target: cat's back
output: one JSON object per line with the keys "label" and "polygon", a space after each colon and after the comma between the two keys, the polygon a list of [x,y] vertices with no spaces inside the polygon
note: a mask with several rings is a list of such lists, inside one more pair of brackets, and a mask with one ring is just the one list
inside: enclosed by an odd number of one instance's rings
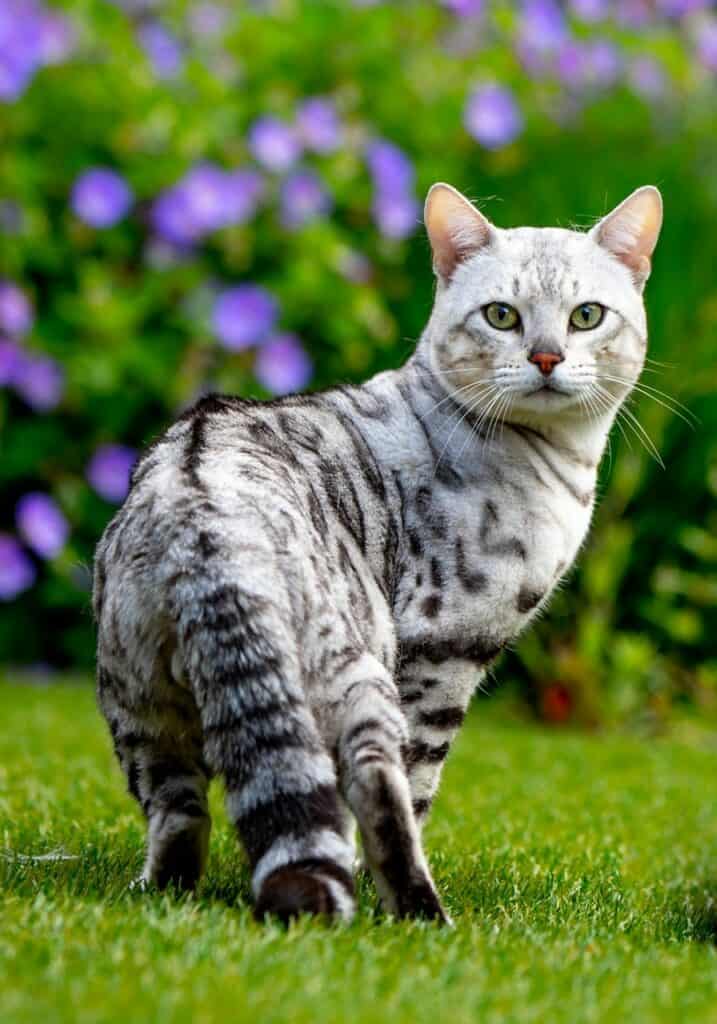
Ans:
{"label": "cat's back", "polygon": [[219,543],[225,551],[257,549],[257,558],[269,559],[268,546],[296,564],[311,552],[331,549],[330,537],[341,536],[383,567],[385,539],[378,514],[387,497],[383,475],[358,427],[360,401],[371,403],[362,392],[345,390],[293,396],[266,402],[214,394],[201,398],[144,451],[134,469],[127,499],[102,536],[95,558],[95,606],[101,605],[108,574],[124,587],[129,579],[146,590],[161,590],[188,548],[205,552],[208,559]]}
{"label": "cat's back", "polygon": [[99,561],[103,555],[116,565],[129,557],[137,570],[156,565],[182,532],[205,524],[215,530],[227,516],[239,517],[244,507],[276,499],[275,509],[292,498],[293,483],[303,463],[296,452],[303,447],[305,456],[318,452],[324,435],[306,419],[298,396],[271,402],[260,402],[212,393],[199,399],[143,451],[133,470],[128,495],[101,538],[97,551]]}

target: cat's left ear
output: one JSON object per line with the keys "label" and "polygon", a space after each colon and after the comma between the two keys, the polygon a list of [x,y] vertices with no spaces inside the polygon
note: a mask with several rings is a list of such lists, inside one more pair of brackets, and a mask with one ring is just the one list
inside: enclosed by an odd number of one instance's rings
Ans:
{"label": "cat's left ear", "polygon": [[437,183],[432,186],[428,193],[425,205],[424,220],[431,244],[435,272],[445,281],[450,280],[456,266],[490,242],[494,228],[486,218],[459,192],[451,186],[443,183]]}
{"label": "cat's left ear", "polygon": [[649,276],[651,268],[651,257],[657,242],[662,222],[663,206],[660,192],[653,186],[644,186],[636,190],[593,228],[590,233],[597,243],[609,251],[628,267],[638,290],[642,290]]}

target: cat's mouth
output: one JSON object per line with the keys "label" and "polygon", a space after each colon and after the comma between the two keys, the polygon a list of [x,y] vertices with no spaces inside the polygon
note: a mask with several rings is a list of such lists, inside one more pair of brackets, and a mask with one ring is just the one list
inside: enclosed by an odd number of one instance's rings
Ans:
{"label": "cat's mouth", "polygon": [[553,394],[566,396],[572,393],[560,386],[556,381],[549,379],[545,379],[526,391],[524,395],[529,396],[537,394]]}

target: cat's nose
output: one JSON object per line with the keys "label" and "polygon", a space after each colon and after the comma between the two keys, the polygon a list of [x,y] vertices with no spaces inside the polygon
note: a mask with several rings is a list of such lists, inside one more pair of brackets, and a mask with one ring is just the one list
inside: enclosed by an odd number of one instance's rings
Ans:
{"label": "cat's nose", "polygon": [[565,357],[561,352],[554,350],[536,349],[530,351],[528,357],[529,361],[537,365],[541,373],[545,376],[549,376],[552,372],[556,365],[563,361]]}

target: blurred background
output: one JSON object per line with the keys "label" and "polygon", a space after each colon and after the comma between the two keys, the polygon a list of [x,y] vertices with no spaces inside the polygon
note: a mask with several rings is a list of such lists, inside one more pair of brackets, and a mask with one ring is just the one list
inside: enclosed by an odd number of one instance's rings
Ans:
{"label": "blurred background", "polygon": [[93,546],[124,496],[135,454],[200,393],[216,389],[261,397],[356,380],[403,362],[421,331],[433,300],[430,255],[420,221],[422,197],[433,180],[447,180],[472,197],[498,225],[588,225],[640,184],[655,183],[665,194],[666,221],[647,292],[652,358],[605,457],[596,526],[570,582],[554,600],[548,616],[502,661],[497,674],[513,700],[547,721],[662,729],[676,716],[717,717],[717,369],[717,8],[706,0],[436,0],[413,3],[183,0],[1,0],[0,17],[0,662],[0,674],[45,680],[92,671],[94,640],[89,598]]}

